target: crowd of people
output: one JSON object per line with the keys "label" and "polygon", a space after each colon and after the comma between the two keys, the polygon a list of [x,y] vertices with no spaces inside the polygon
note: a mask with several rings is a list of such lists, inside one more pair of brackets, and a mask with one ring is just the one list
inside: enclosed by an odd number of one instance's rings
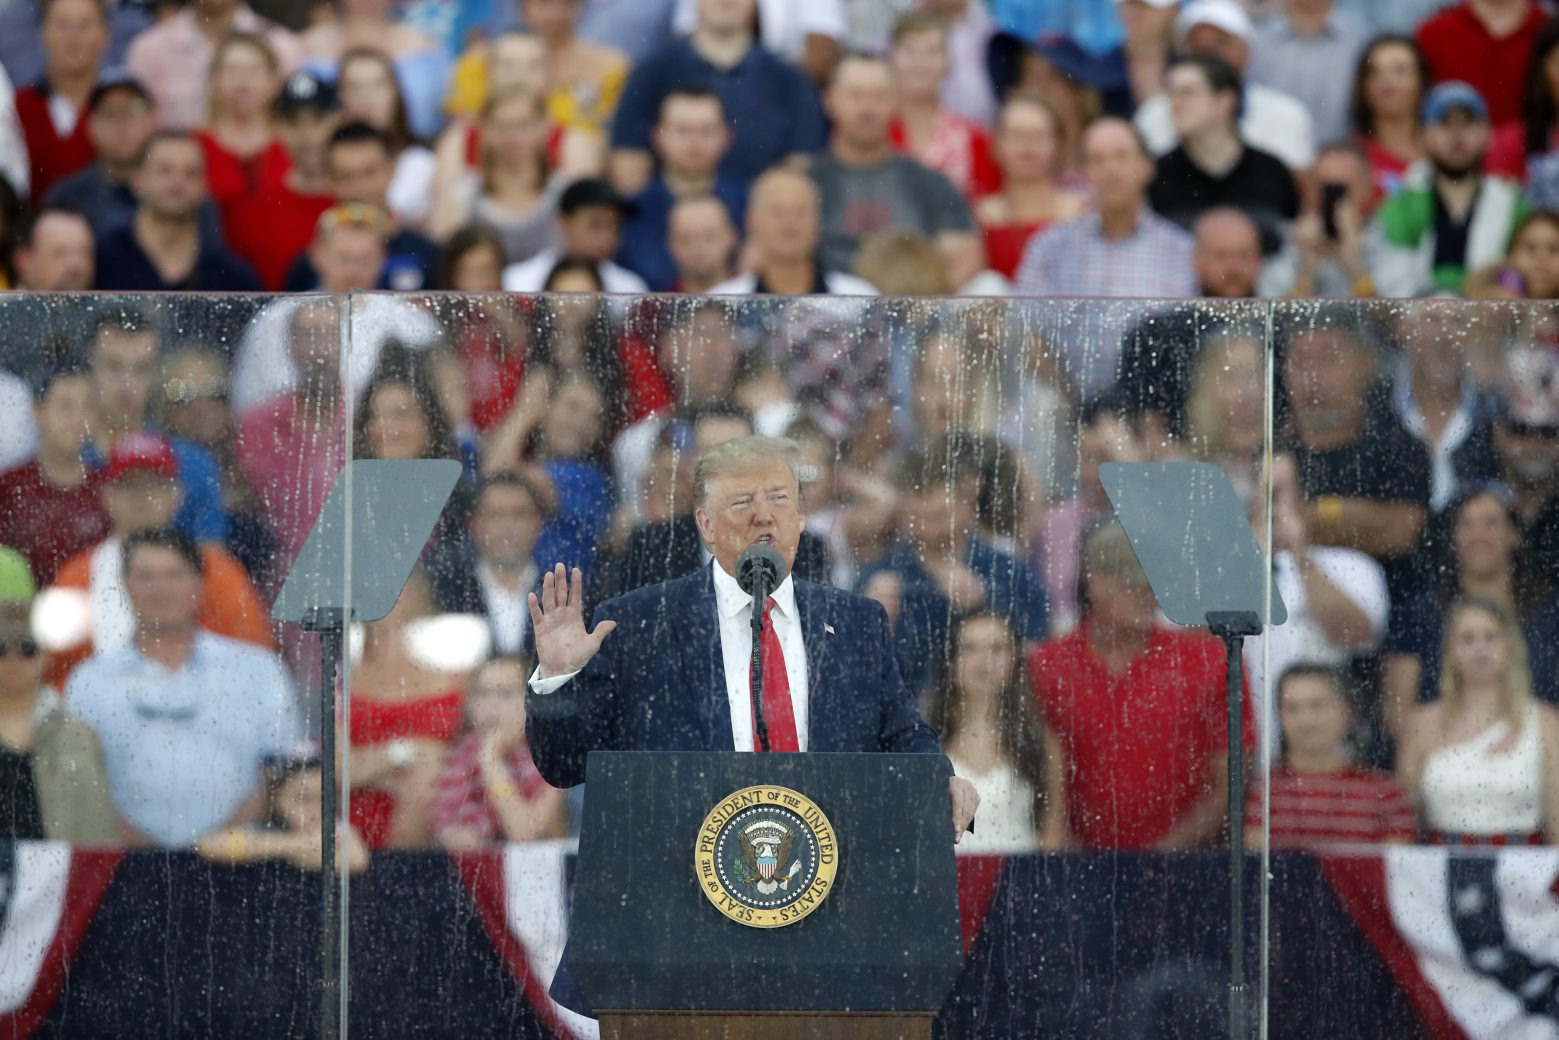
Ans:
{"label": "crowd of people", "polygon": [[[1559,833],[1559,328],[1544,307],[1462,303],[1559,298],[1559,19],[1533,0],[1367,3],[1338,0],[816,0],[348,1],[326,8],[194,0],[177,9],[91,0],[10,0],[0,18],[0,207],[7,288],[0,305],[0,681],[0,834],[197,848],[216,859],[317,861],[319,762],[299,745],[316,727],[310,643],[268,610],[346,459],[458,458],[465,476],[395,611],[355,632],[349,697],[352,863],[376,848],[469,847],[567,834],[575,806],[537,774],[523,739],[531,590],[555,562],[582,569],[590,603],[703,566],[691,472],[702,450],[750,432],[790,438],[808,518],[795,573],[874,598],[889,615],[901,673],[982,801],[981,827],[959,849],[1196,848],[1226,841],[1224,648],[1207,633],[1166,627],[1098,479],[1104,462],[1196,457],[1219,465],[1249,506],[1291,620],[1246,647],[1252,833],[1284,846],[1343,841],[1540,842]],[[449,655],[448,614],[478,618],[480,661]],[[1277,452],[1266,445],[1269,355]]]}

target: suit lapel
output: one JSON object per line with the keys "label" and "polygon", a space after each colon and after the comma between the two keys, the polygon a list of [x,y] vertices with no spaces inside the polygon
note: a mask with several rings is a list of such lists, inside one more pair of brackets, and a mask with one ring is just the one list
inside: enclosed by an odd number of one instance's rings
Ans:
{"label": "suit lapel", "polygon": [[712,575],[707,567],[686,578],[688,598],[684,604],[669,602],[666,608],[686,617],[689,627],[678,636],[681,664],[680,672],[689,697],[701,697],[700,714],[704,724],[708,746],[712,750],[734,751],[729,701],[726,689],[720,627]]}

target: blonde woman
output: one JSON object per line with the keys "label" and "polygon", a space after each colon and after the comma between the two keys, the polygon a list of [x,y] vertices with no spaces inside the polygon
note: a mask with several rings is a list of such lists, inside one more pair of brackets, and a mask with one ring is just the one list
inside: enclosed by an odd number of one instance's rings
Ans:
{"label": "blonde woman", "polygon": [[1203,344],[1197,355],[1186,405],[1186,446],[1194,457],[1211,462],[1225,471],[1242,499],[1248,502],[1257,490],[1257,476],[1262,463],[1264,443],[1264,351],[1262,343],[1253,336],[1230,332]]}
{"label": "blonde woman", "polygon": [[1399,751],[1398,775],[1418,804],[1421,821],[1435,843],[1475,845],[1537,844],[1559,833],[1559,712],[1533,698],[1525,643],[1508,609],[1492,600],[1468,597],[1455,601],[1448,611],[1439,699],[1414,711]]}
{"label": "blonde woman", "polygon": [[[553,123],[567,131],[576,131],[603,140],[627,80],[629,61],[627,55],[614,48],[584,40],[575,34],[583,0],[520,0],[519,9],[530,34],[509,33],[505,36],[528,36],[536,43],[536,56],[541,59],[532,66],[542,75],[548,115]],[[454,69],[446,109],[453,115],[467,114],[478,108],[485,93],[498,87],[504,78],[495,66],[504,60],[496,40],[493,45],[478,43],[461,56]]]}

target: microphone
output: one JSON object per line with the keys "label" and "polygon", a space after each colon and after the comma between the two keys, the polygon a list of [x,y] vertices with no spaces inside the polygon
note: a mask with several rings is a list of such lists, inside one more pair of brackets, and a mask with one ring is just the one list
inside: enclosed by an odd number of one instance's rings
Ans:
{"label": "microphone", "polygon": [[736,578],[740,587],[753,597],[751,624],[751,706],[757,740],[755,750],[770,751],[766,719],[762,710],[762,687],[763,683],[762,650],[763,611],[769,594],[781,583],[787,570],[783,556],[769,544],[757,543],[745,549],[738,561]]}
{"label": "microphone", "polygon": [[760,595],[757,582],[762,581],[761,594],[765,596],[779,586],[788,570],[781,552],[764,543],[756,543],[745,550],[738,560],[736,578],[742,590],[753,596]]}

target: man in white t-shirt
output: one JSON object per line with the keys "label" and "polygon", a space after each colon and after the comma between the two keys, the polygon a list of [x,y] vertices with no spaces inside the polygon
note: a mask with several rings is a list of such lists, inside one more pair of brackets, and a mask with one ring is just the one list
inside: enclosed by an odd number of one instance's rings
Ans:
{"label": "man in white t-shirt", "polygon": [[[1364,552],[1337,546],[1311,545],[1293,459],[1279,454],[1272,461],[1272,561],[1274,585],[1288,611],[1287,623],[1269,629],[1264,635],[1244,641],[1244,664],[1260,720],[1275,741],[1277,734],[1276,705],[1270,701],[1266,677],[1271,675],[1274,697],[1277,678],[1291,665],[1302,662],[1336,666],[1377,647],[1385,633],[1390,605],[1385,573],[1380,563]],[[1260,495],[1252,505],[1252,522],[1260,540],[1267,529]],[[1265,669],[1264,644],[1270,643],[1270,674]]]}
{"label": "man in white t-shirt", "polygon": [[545,249],[529,258],[506,266],[502,274],[502,287],[506,292],[534,293],[543,291],[554,266],[563,258],[581,258],[595,263],[605,294],[641,294],[650,291],[643,278],[613,261],[618,252],[621,238],[621,221],[628,204],[605,179],[585,178],[571,183],[559,196],[557,226],[561,247]]}

